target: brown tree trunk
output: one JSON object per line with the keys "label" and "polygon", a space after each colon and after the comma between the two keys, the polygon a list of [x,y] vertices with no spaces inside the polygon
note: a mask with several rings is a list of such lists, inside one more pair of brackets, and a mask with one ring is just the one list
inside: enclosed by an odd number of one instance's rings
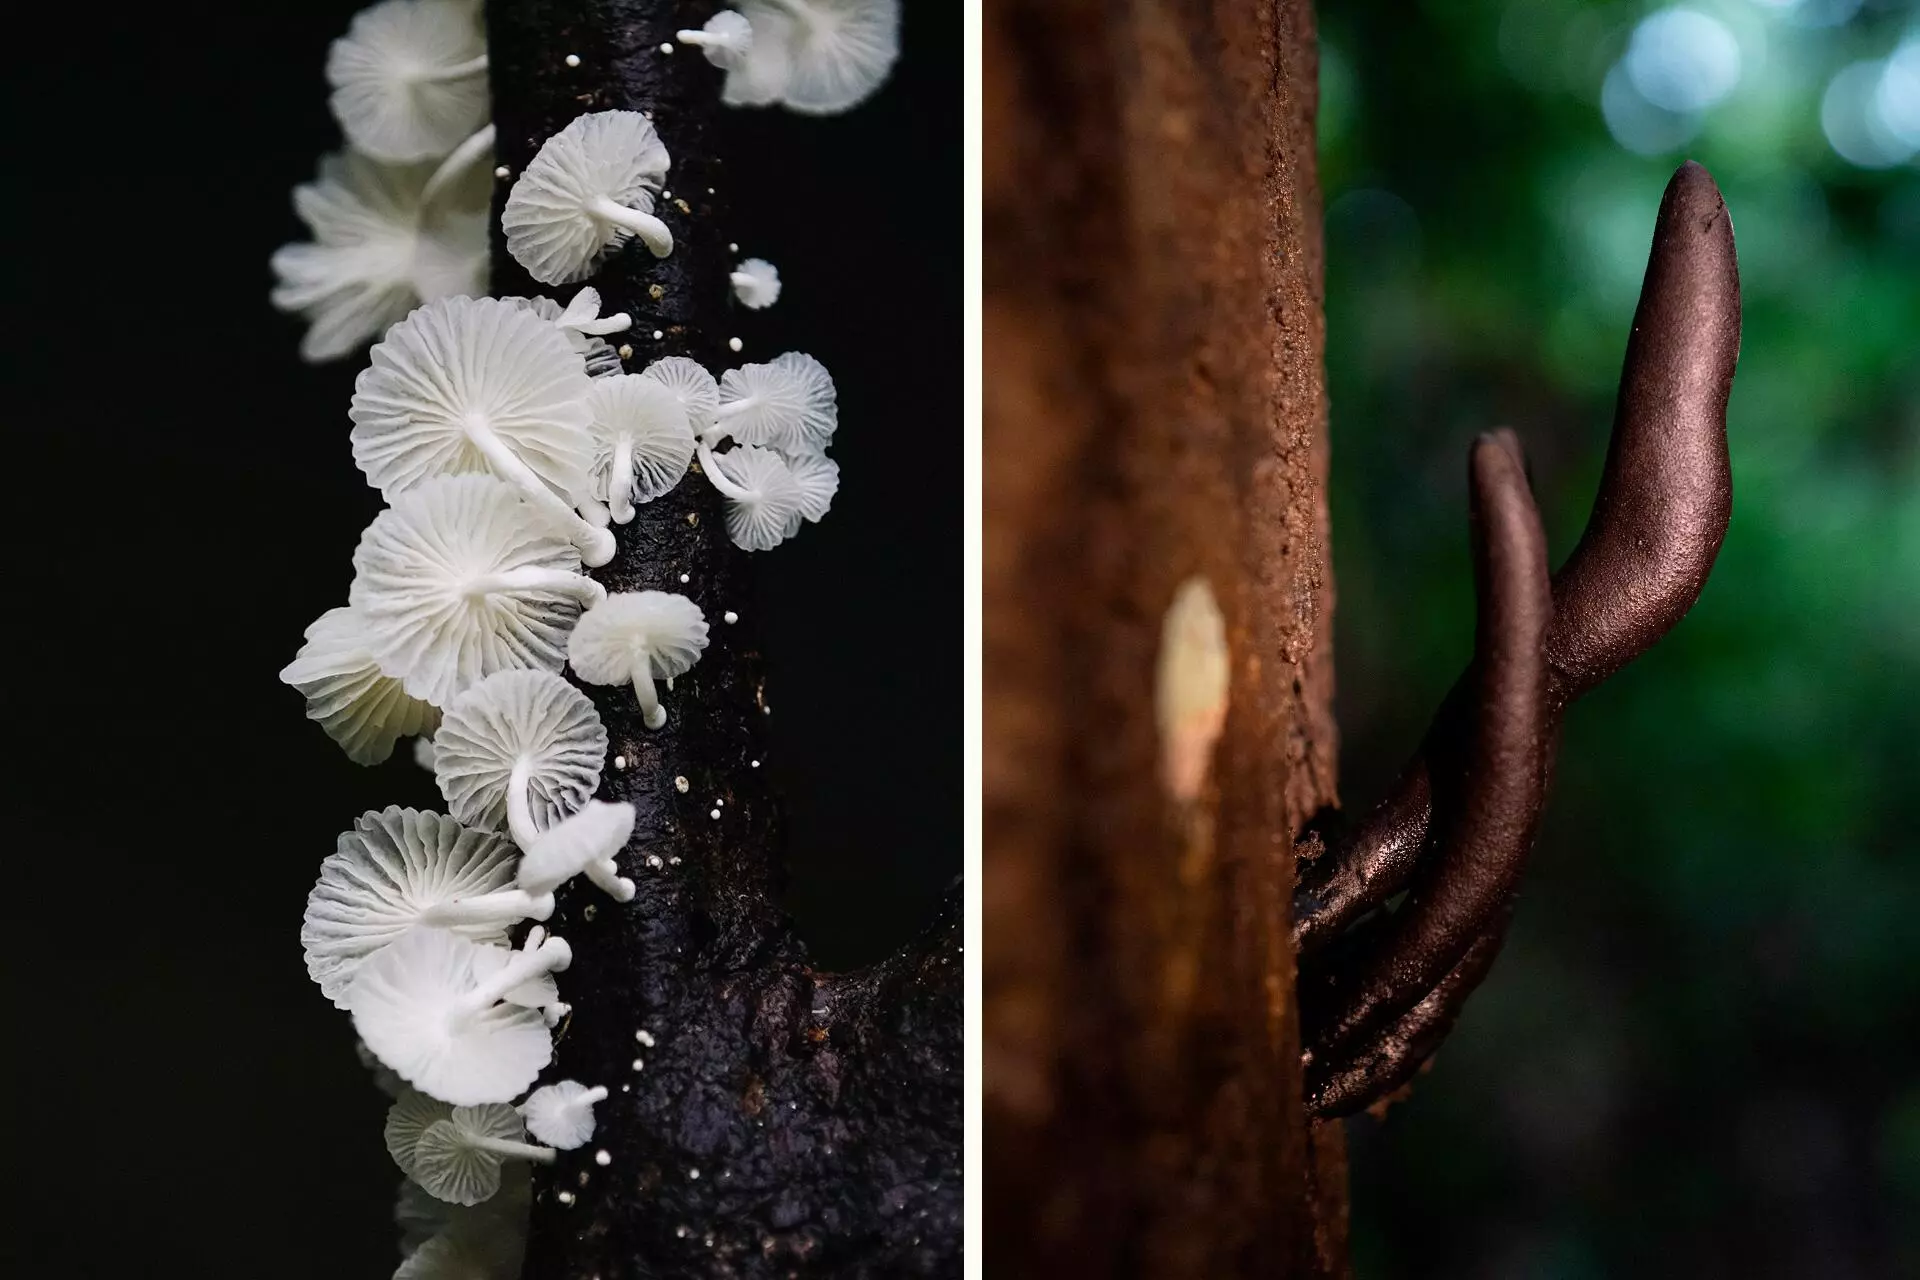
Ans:
{"label": "brown tree trunk", "polygon": [[[1315,165],[1316,41],[1307,0],[993,0],[985,21],[985,958],[986,1245],[995,1275],[1188,1277],[1341,1275],[1346,1271],[1344,1147],[1338,1127],[1315,1128],[1304,1118],[1289,920],[1293,836],[1334,791],[1320,210]],[[1166,623],[1173,602],[1212,597],[1225,623],[1225,704],[1205,696],[1208,646],[1181,641],[1205,608]],[[1201,676],[1182,714],[1155,713],[1163,682]]]}

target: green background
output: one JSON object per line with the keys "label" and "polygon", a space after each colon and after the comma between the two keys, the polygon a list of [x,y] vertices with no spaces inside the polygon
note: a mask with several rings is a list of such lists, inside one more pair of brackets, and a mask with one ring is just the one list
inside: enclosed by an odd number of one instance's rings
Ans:
{"label": "green background", "polygon": [[1738,42],[1739,81],[1720,101],[1694,114],[1652,113],[1678,142],[1624,146],[1601,109],[1602,86],[1652,5],[1539,0],[1369,1],[1322,5],[1322,180],[1327,202],[1329,364],[1343,799],[1351,809],[1377,798],[1470,651],[1472,615],[1465,515],[1465,453],[1476,431],[1507,424],[1524,438],[1556,565],[1579,537],[1599,474],[1622,356],[1662,187],[1681,159],[1698,159],[1717,177],[1733,216],[1744,290],[1744,337],[1729,419],[1736,503],[1730,532],[1703,599],[1660,646],[1570,711],[1551,805],[1507,950],[1408,1103],[1353,1123],[1354,1253],[1359,1276],[1876,1276],[1920,1273],[1920,854],[1910,818],[1920,780],[1920,166],[1861,167],[1837,154],[1822,126],[1822,95],[1839,69],[1920,38],[1914,4],[1698,2]]}

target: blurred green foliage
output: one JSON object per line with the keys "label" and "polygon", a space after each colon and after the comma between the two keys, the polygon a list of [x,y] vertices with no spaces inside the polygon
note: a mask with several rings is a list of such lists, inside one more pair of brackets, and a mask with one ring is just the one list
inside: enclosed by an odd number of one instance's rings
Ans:
{"label": "blurred green foliage", "polygon": [[1732,213],[1744,281],[1744,338],[1730,411],[1734,522],[1704,598],[1670,638],[1570,712],[1552,806],[1507,950],[1431,1070],[1384,1122],[1353,1121],[1355,1258],[1360,1277],[1920,1276],[1920,842],[1914,831],[1920,795],[1920,161],[1865,169],[1838,154],[1822,116],[1839,70],[1920,39],[1920,12],[1904,0],[1699,0],[1738,48],[1738,81],[1714,104],[1689,114],[1646,110],[1679,141],[1662,146],[1602,110],[1603,89],[1654,5],[1553,0],[1352,0],[1322,6],[1322,180],[1327,202],[1329,363],[1341,712],[1347,802],[1379,795],[1467,655],[1472,626],[1465,514],[1465,453],[1475,431],[1509,424],[1526,442],[1556,564],[1576,542],[1598,478],[1618,373],[1662,187],[1689,156],[1716,175]]}

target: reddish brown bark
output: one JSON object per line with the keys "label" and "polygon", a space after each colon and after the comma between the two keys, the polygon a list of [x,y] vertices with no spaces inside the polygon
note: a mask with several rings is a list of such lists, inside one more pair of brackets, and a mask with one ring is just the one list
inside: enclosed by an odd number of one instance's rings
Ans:
{"label": "reddish brown bark", "polygon": [[[1334,792],[1320,213],[1314,161],[1315,41],[1308,3],[994,0],[984,28],[985,405],[984,658],[986,1243],[989,1266],[1006,1275],[1186,1276],[1337,1275],[1345,1271],[1345,1155],[1337,1127],[1315,1130],[1304,1118],[1289,916],[1295,832]],[[1204,578],[1224,614],[1231,674],[1223,730],[1197,798],[1180,801],[1163,782],[1154,683],[1164,617],[1181,583]]]}

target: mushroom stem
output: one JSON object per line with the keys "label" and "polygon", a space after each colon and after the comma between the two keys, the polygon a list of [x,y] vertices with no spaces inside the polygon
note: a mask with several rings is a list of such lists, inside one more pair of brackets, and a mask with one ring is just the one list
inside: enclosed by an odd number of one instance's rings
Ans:
{"label": "mushroom stem", "polygon": [[482,575],[468,581],[466,591],[469,596],[483,596],[497,592],[523,590],[546,590],[573,596],[584,604],[592,604],[605,597],[605,588],[591,578],[563,570],[528,566],[497,573]]}
{"label": "mushroom stem", "polygon": [[457,178],[482,157],[492,152],[495,141],[495,128],[490,122],[461,143],[439,164],[422,189],[420,200],[421,208],[425,209]]}
{"label": "mushroom stem", "polygon": [[635,509],[632,499],[633,473],[633,440],[623,432],[615,441],[608,477],[608,506],[612,521],[623,525],[633,521]]}
{"label": "mushroom stem", "polygon": [[632,317],[624,311],[609,316],[588,320],[564,322],[564,327],[585,335],[598,336],[624,332],[632,327]]}
{"label": "mushroom stem", "polygon": [[[697,453],[703,470],[715,488],[725,496],[739,502],[751,502],[756,495],[725,476],[718,464],[709,444],[704,438],[697,442]],[[643,706],[646,700],[643,696]]]}
{"label": "mushroom stem", "polygon": [[462,1017],[475,1017],[491,1008],[513,990],[544,975],[566,969],[572,960],[571,948],[562,938],[546,938],[538,928],[529,936],[529,944],[525,949],[515,952],[505,965],[481,982],[457,1003],[455,1013]]}
{"label": "mushroom stem", "polygon": [[421,923],[443,928],[511,922],[523,919],[543,921],[549,918],[555,906],[553,895],[549,893],[534,895],[519,889],[503,889],[482,895],[435,904],[421,913]]}
{"label": "mushroom stem", "polygon": [[478,1136],[471,1139],[472,1145],[477,1149],[507,1158],[520,1159],[538,1163],[552,1164],[558,1154],[555,1149],[507,1139],[502,1139],[485,1136]]}
{"label": "mushroom stem", "polygon": [[482,54],[474,59],[447,67],[420,70],[415,72],[410,78],[416,84],[438,83],[461,79],[484,72],[488,69],[488,58],[486,54]]}
{"label": "mushroom stem", "polygon": [[730,272],[730,282],[735,289],[747,289],[753,287],[757,282],[755,277],[743,272]]}
{"label": "mushroom stem", "polygon": [[652,676],[651,658],[636,670],[632,682],[636,697],[643,711],[643,722],[646,728],[656,730],[664,726],[668,716],[659,701]]}
{"label": "mushroom stem", "polygon": [[580,550],[583,563],[591,567],[603,566],[612,559],[616,546],[613,534],[581,518],[571,505],[535,474],[518,455],[503,442],[481,414],[467,416],[462,425],[469,440],[487,460],[494,473],[515,486],[533,504],[549,514],[568,531],[569,537]]}
{"label": "mushroom stem", "polygon": [[509,832],[514,841],[523,851],[531,847],[538,834],[531,813],[529,788],[530,762],[523,758],[515,761],[510,774],[507,790],[507,801]]}
{"label": "mushroom stem", "polygon": [[631,901],[638,891],[631,879],[619,875],[615,859],[607,858],[588,863],[583,872],[592,883],[620,903]]}
{"label": "mushroom stem", "polygon": [[662,220],[652,214],[628,208],[605,196],[597,196],[587,206],[587,211],[597,218],[627,230],[642,240],[655,257],[662,258],[669,256],[673,249],[673,238],[670,230]]}

